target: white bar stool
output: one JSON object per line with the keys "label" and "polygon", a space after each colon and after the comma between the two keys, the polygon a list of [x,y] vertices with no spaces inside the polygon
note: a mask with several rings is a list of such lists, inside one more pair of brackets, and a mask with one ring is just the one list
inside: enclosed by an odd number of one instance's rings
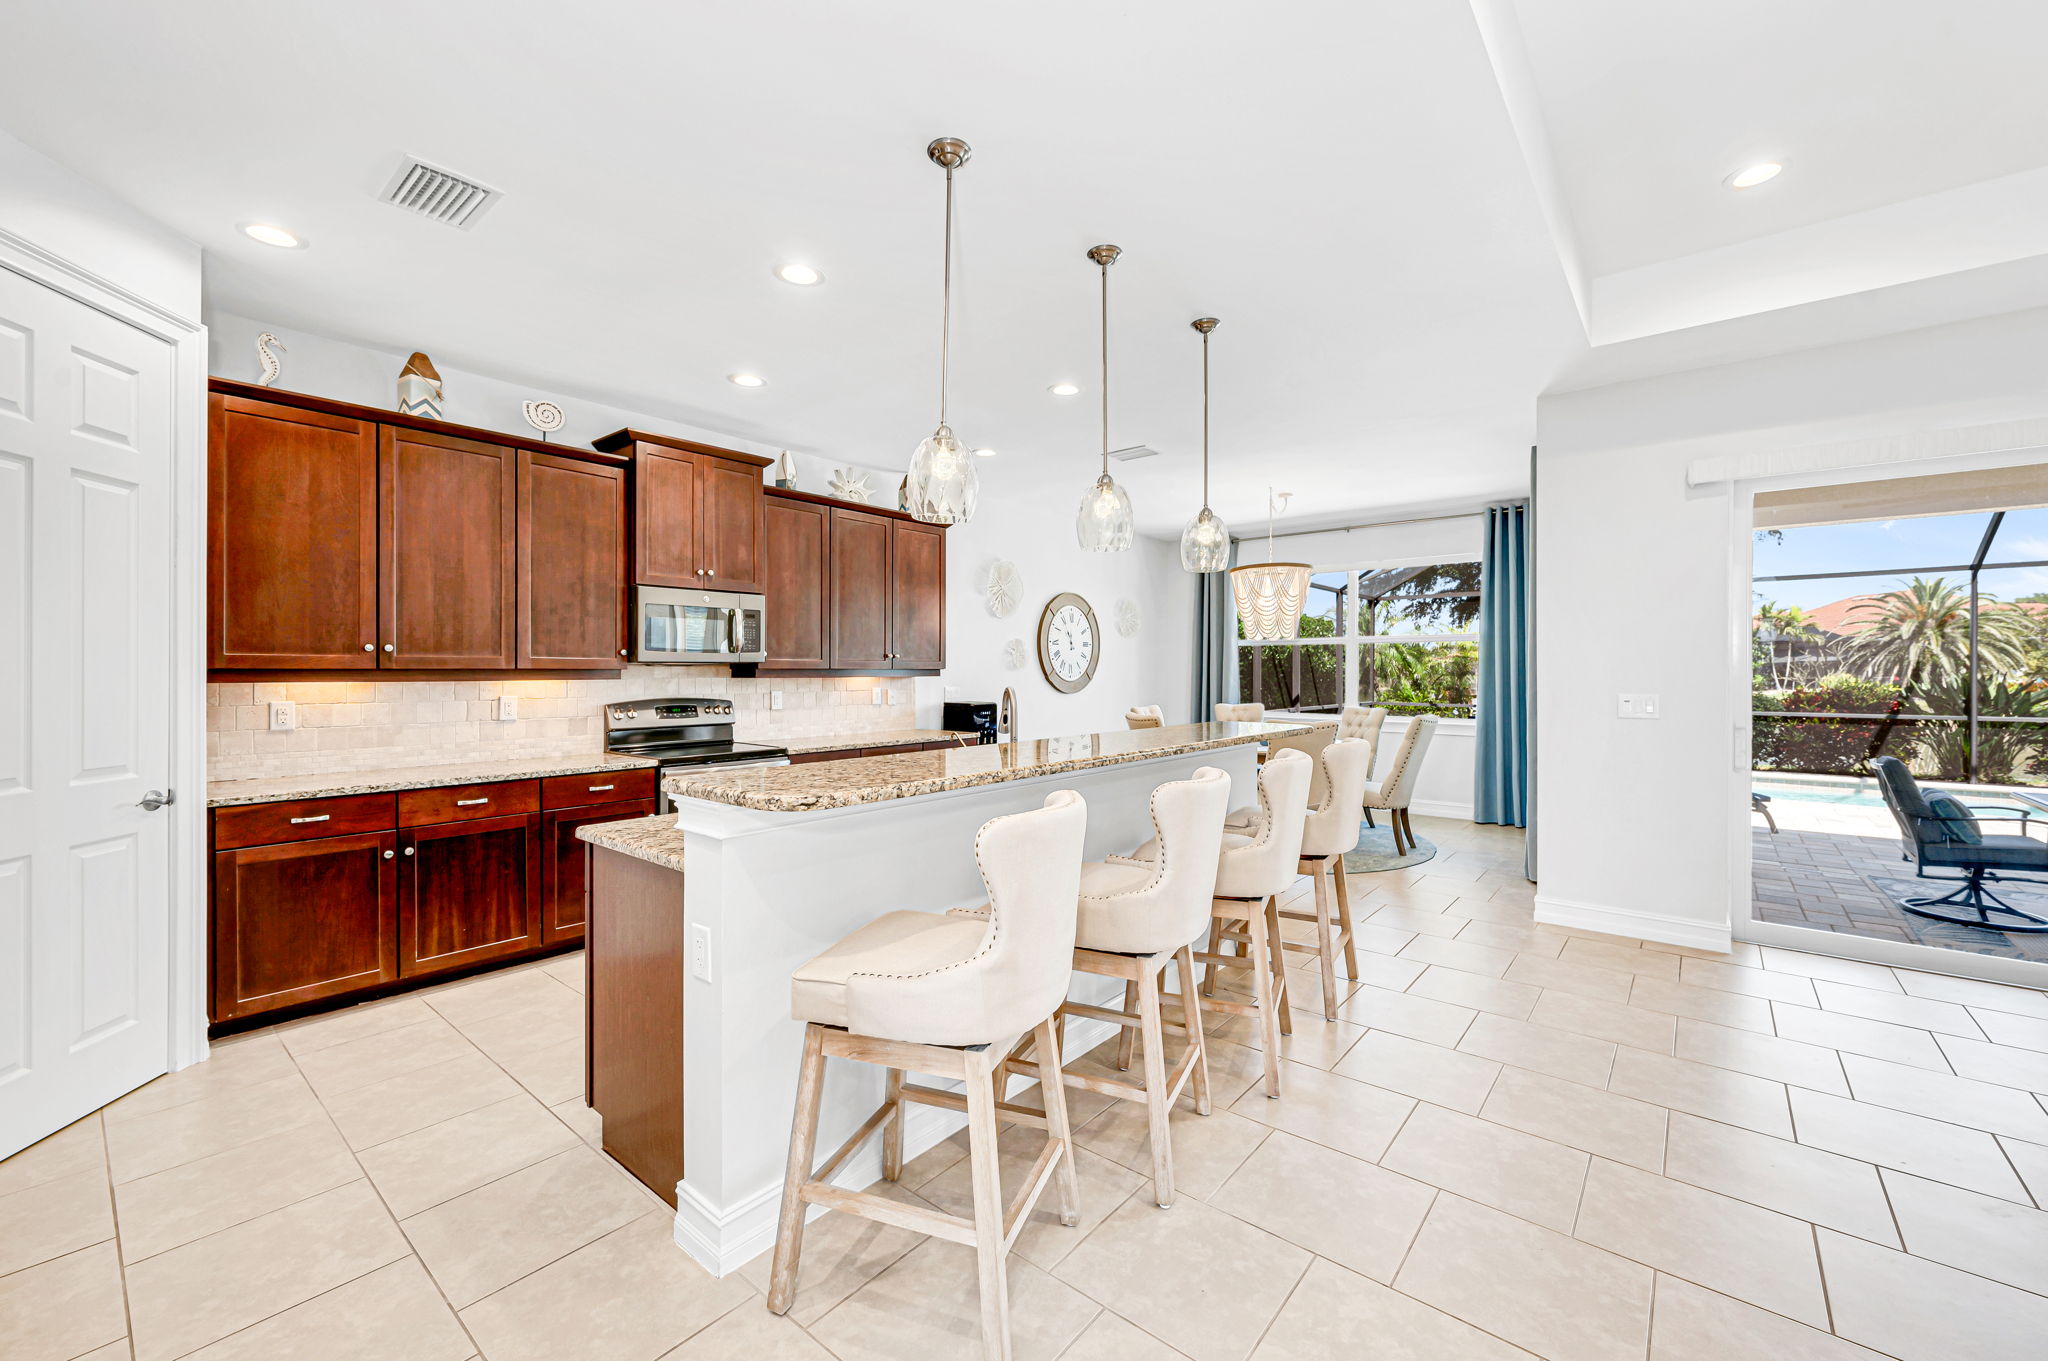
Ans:
{"label": "white bar stool", "polygon": [[[1192,1080],[1197,1111],[1206,1116],[1211,1110],[1205,1041],[1196,993],[1192,945],[1209,923],[1230,790],[1229,777],[1220,769],[1202,766],[1189,779],[1161,784],[1153,790],[1148,803],[1156,836],[1132,855],[1082,865],[1074,966],[1075,971],[1126,980],[1123,1010],[1068,1001],[1061,1014],[1109,1021],[1122,1027],[1117,1067],[1129,1070],[1134,1038],[1142,1035],[1143,1082],[1138,1084],[1064,1071],[1065,1085],[1147,1105],[1156,1204],[1165,1209],[1173,1203],[1174,1177],[1169,1120],[1174,1105]],[[1166,1068],[1165,1030],[1170,1027],[1184,1032],[1189,1047],[1171,1073]],[[1041,1063],[1021,1057],[1027,1046],[1044,1055],[1041,1043],[1027,1037],[1009,1067],[1044,1079]],[[1179,994],[1168,996],[1160,988],[1165,968],[1178,962]],[[1170,999],[1181,1008],[1179,1023],[1165,1020],[1165,1005]]]}
{"label": "white bar stool", "polygon": [[[1046,1083],[1043,1113],[1000,1101],[996,1090],[1003,1059],[1023,1033],[1034,1033],[1046,1053],[1058,1053],[1053,1019],[1070,985],[1086,807],[1079,793],[1051,792],[1041,809],[991,819],[979,829],[973,850],[990,900],[987,916],[896,911],[872,921],[792,973],[792,1016],[807,1025],[767,1306],[782,1315],[794,1302],[807,1205],[816,1204],[975,1247],[977,1251],[983,1349],[990,1361],[1010,1359],[1006,1257],[1047,1184],[1057,1178],[1063,1224],[1078,1221],[1078,1195],[1063,1084]],[[902,1171],[905,1103],[933,1105],[968,1113],[974,1213],[965,1219],[834,1186],[829,1180],[874,1133],[884,1130],[884,1177],[894,1180]],[[834,1155],[812,1170],[826,1057],[874,1063],[889,1069],[885,1102]],[[1043,1126],[1048,1132],[1041,1153],[1006,1208],[999,1175],[998,1120]],[[906,1083],[906,1071],[963,1080],[960,1093]]]}
{"label": "white bar stool", "polygon": [[[1346,978],[1356,981],[1358,974],[1353,925],[1344,856],[1360,842],[1365,795],[1375,751],[1373,742],[1337,740],[1324,748],[1317,762],[1325,775],[1323,798],[1305,817],[1299,872],[1312,876],[1315,909],[1312,913],[1282,909],[1277,914],[1283,919],[1313,922],[1317,928],[1315,943],[1282,941],[1283,949],[1318,956],[1324,1019],[1336,1020],[1335,953],[1342,948]],[[1331,901],[1334,880],[1335,923]]]}
{"label": "white bar stool", "polygon": [[[1282,748],[1273,751],[1259,772],[1259,805],[1248,832],[1224,830],[1213,899],[1210,949],[1194,956],[1209,966],[1201,988],[1204,1008],[1259,1018],[1262,1036],[1266,1094],[1272,1098],[1280,1095],[1279,1036],[1292,1031],[1276,897],[1291,886],[1298,872],[1313,760],[1296,749]],[[1252,971],[1254,1001],[1250,1004],[1213,996],[1213,966],[1248,963]],[[1246,957],[1218,953],[1219,938],[1242,922]]]}

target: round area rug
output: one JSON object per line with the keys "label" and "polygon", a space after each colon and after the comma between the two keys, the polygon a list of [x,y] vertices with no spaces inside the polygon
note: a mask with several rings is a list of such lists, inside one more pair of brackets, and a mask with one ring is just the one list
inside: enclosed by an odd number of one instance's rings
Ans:
{"label": "round area rug", "polygon": [[1347,873],[1366,873],[1399,869],[1429,861],[1436,855],[1436,847],[1428,839],[1417,836],[1413,846],[1405,856],[1395,853],[1393,834],[1389,827],[1362,827],[1359,846],[1343,858]]}

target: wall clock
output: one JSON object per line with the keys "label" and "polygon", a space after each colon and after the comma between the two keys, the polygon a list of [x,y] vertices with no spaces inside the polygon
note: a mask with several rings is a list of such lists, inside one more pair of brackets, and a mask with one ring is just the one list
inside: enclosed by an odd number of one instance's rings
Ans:
{"label": "wall clock", "polygon": [[1038,634],[1038,655],[1042,671],[1049,684],[1063,693],[1075,693],[1086,687],[1092,679],[1099,659],[1098,628],[1095,614],[1084,598],[1072,593],[1061,593],[1048,602],[1041,617]]}

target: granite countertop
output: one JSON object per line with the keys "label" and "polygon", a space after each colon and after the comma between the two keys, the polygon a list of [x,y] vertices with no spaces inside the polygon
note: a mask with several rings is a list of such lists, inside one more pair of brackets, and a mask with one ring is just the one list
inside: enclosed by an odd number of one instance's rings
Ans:
{"label": "granite countertop", "polygon": [[811,764],[670,776],[663,783],[672,795],[766,812],[794,812],[854,806],[1257,742],[1323,725],[1303,723],[1218,723],[1212,722],[857,758]]}
{"label": "granite countertop", "polygon": [[877,747],[891,747],[950,741],[965,738],[972,742],[976,734],[937,730],[900,730],[891,732],[852,736],[815,736],[783,740],[772,736],[751,737],[743,735],[738,739],[782,746],[793,755]]}
{"label": "granite countertop", "polygon": [[615,757],[593,752],[586,756],[483,761],[212,782],[207,787],[207,806],[216,807],[493,782],[655,767],[656,761],[635,757]]}
{"label": "granite countertop", "polygon": [[681,872],[684,868],[684,834],[676,825],[675,815],[671,813],[577,827],[575,834],[578,839],[599,847],[625,854],[659,866]]}

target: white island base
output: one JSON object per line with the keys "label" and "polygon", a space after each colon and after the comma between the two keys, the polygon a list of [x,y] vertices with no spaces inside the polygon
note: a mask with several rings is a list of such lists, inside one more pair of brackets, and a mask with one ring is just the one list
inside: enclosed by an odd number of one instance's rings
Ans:
{"label": "white island base", "polygon": [[[1205,765],[1221,768],[1233,779],[1233,808],[1256,802],[1256,739],[1299,731],[1294,725],[1207,724],[1155,732],[1203,735],[1203,748],[1035,776],[1020,771],[995,783],[808,811],[765,811],[686,796],[692,784],[679,785],[677,824],[685,836],[684,908],[691,958],[683,984],[683,1178],[676,1188],[676,1242],[714,1274],[726,1275],[773,1245],[804,1027],[788,1015],[791,970],[873,918],[893,910],[943,911],[986,901],[971,850],[977,829],[989,818],[1039,807],[1052,789],[1077,789],[1088,802],[1087,859],[1128,852],[1154,835],[1147,806],[1151,789]],[[828,1067],[817,1146],[837,1148],[883,1100],[883,1071],[862,1063]],[[928,1149],[965,1123],[962,1113],[915,1105],[906,1108],[906,1159]],[[878,1137],[841,1169],[836,1184],[864,1188],[882,1174]],[[1069,1059],[1115,1033],[1109,1022],[1075,1020],[1067,1028]],[[771,785],[852,767],[915,759],[882,757],[777,771]],[[1118,981],[1076,974],[1076,1000],[1121,1002]],[[950,756],[956,767],[990,752],[986,747]]]}

